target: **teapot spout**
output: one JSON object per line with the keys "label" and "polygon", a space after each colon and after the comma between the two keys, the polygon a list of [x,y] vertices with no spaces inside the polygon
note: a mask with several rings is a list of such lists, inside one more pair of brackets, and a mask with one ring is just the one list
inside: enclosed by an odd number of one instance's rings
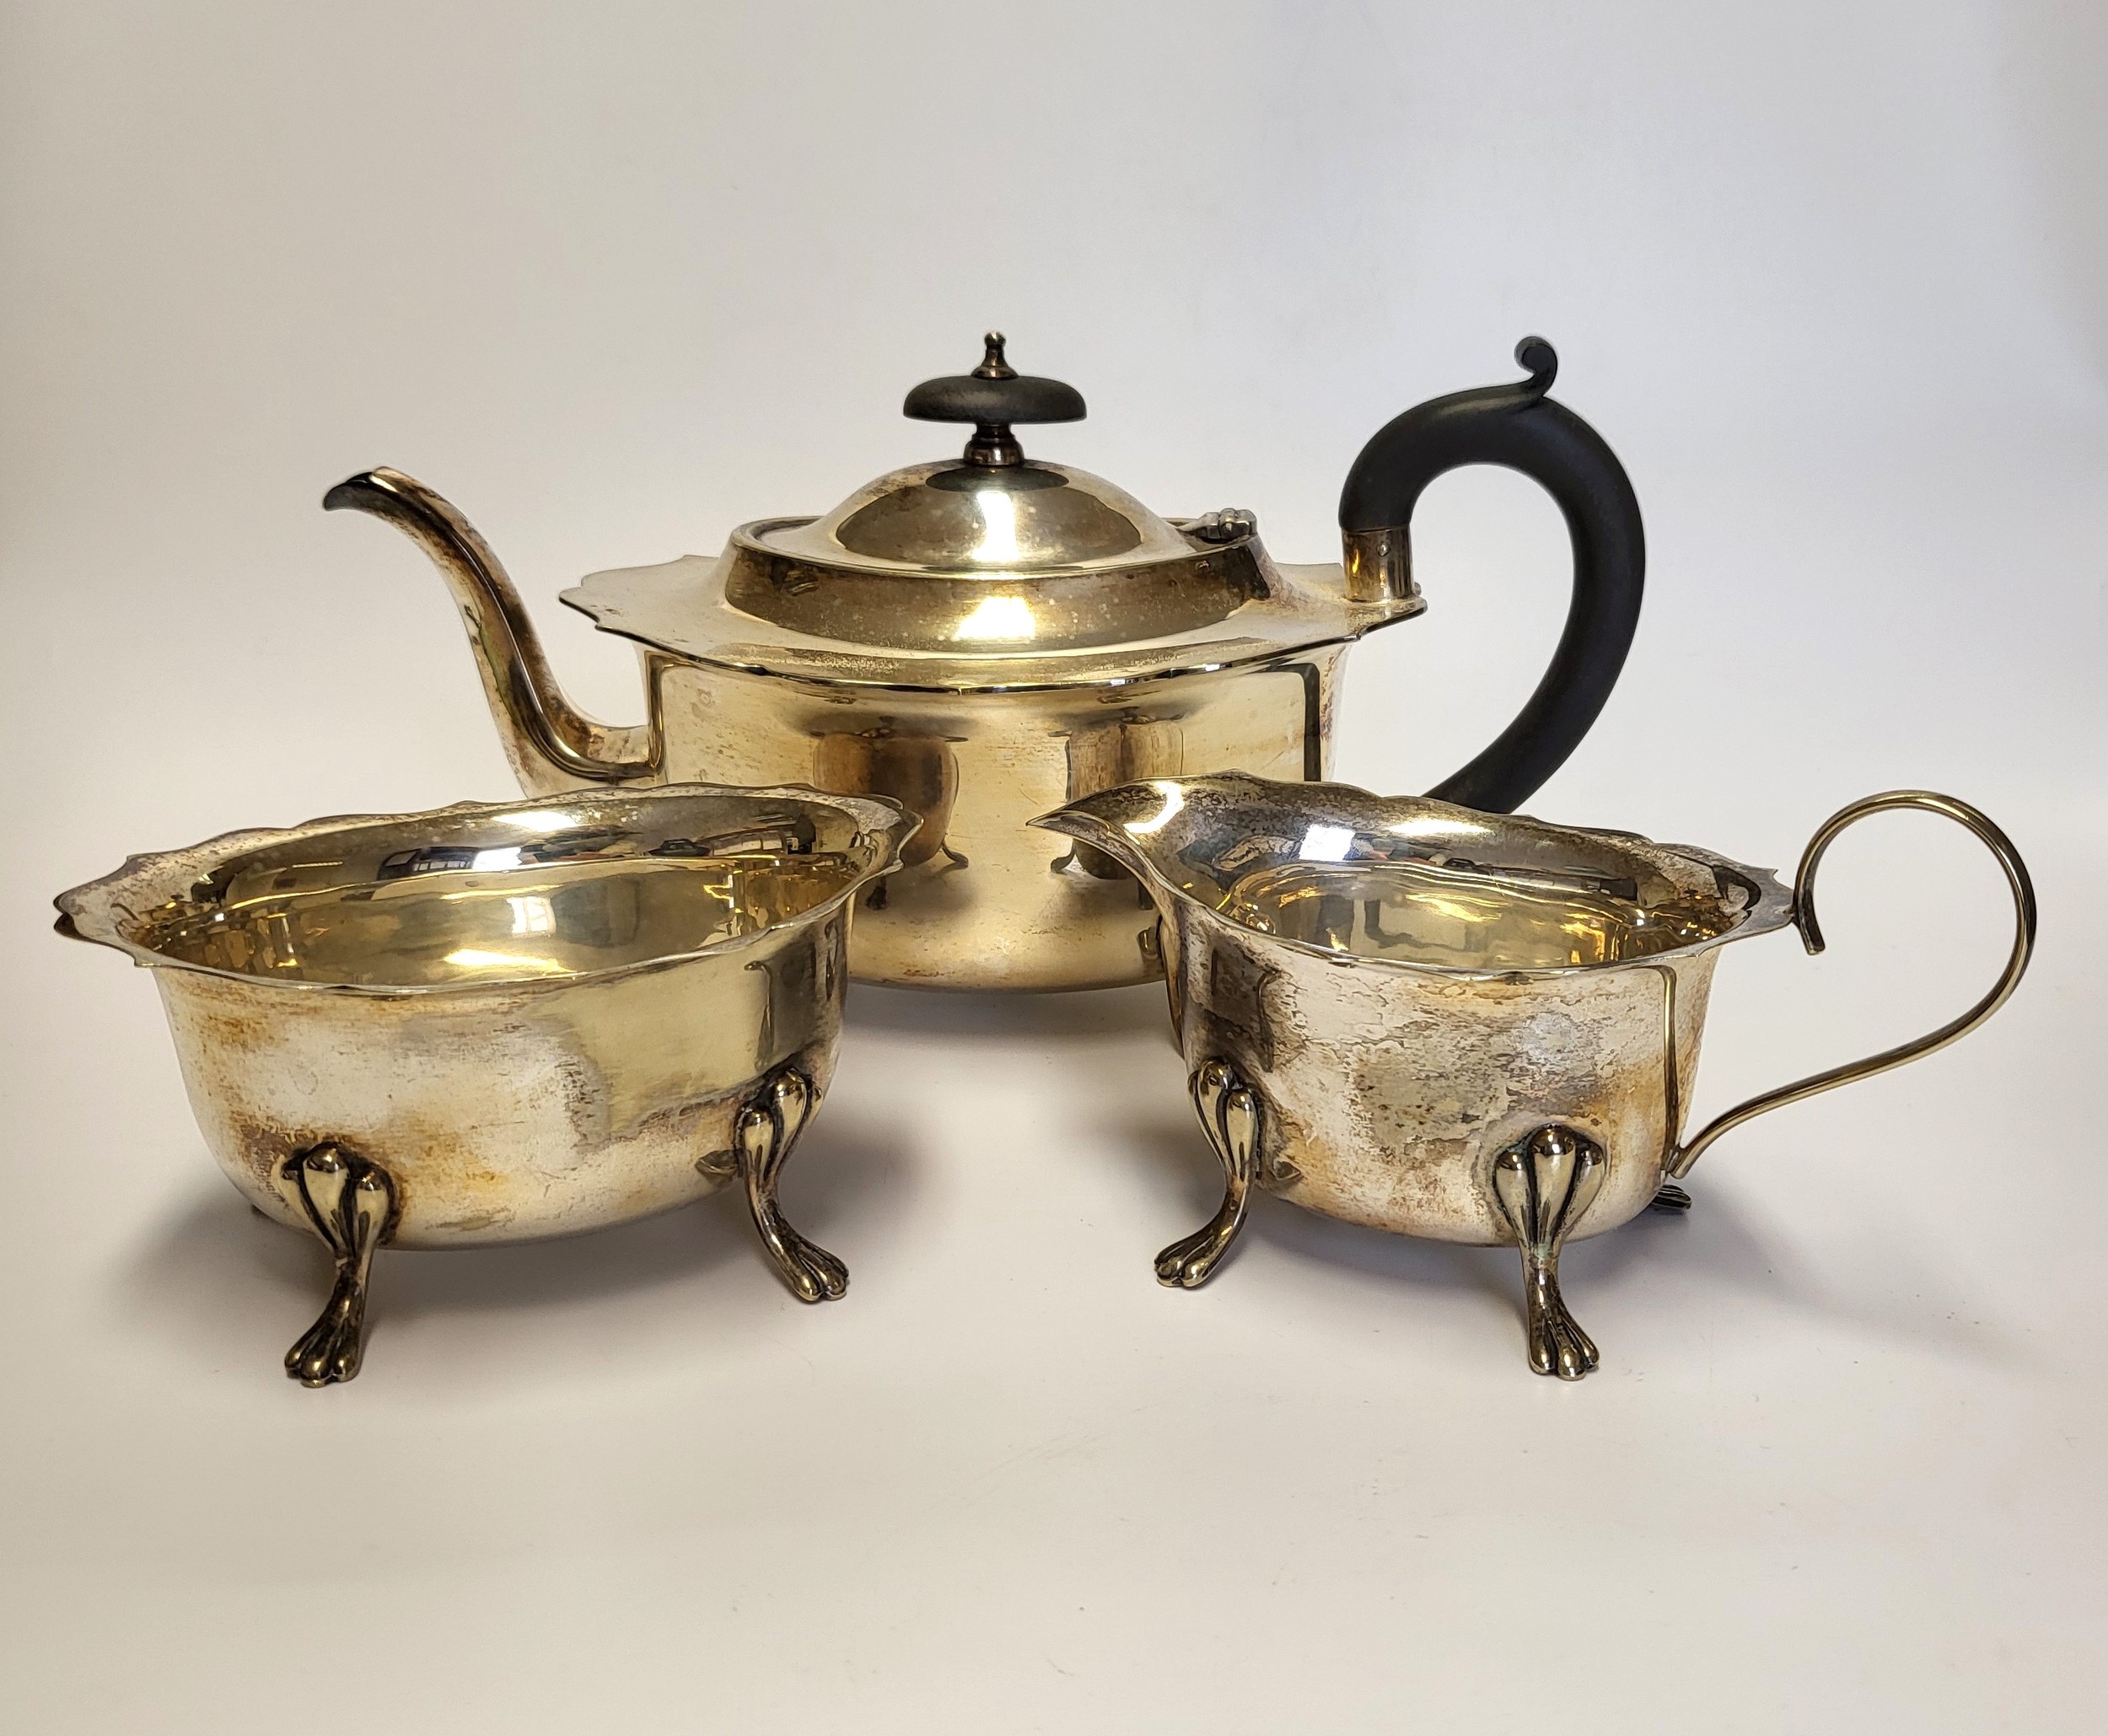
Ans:
{"label": "teapot spout", "polygon": [[461,611],[493,718],[523,792],[537,796],[595,785],[656,782],[660,775],[660,742],[653,723],[621,726],[601,723],[574,708],[561,692],[517,591],[494,553],[466,519],[444,497],[402,472],[383,467],[354,476],[332,487],[323,498],[325,510],[359,510],[390,522],[416,541],[438,567]]}

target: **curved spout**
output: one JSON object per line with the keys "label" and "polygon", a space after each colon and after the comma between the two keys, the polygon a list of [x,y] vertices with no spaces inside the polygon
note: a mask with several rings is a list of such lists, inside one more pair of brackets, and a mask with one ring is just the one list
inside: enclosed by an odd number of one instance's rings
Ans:
{"label": "curved spout", "polygon": [[540,795],[594,784],[653,782],[659,776],[660,745],[653,723],[620,726],[601,723],[574,708],[560,692],[530,620],[501,562],[467,519],[445,499],[403,472],[380,467],[354,476],[331,488],[322,501],[326,510],[358,510],[384,519],[411,536],[438,567],[463,614],[486,693],[508,757],[524,793]]}

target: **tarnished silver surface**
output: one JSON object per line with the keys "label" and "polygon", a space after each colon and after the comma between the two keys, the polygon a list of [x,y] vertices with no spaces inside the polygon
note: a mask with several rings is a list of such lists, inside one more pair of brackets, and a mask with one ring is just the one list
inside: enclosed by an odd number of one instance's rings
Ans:
{"label": "tarnished silver surface", "polygon": [[[1533,1367],[1573,1379],[1594,1365],[1594,1351],[1557,1298],[1558,1246],[1616,1227],[1654,1202],[1675,1207],[1682,1190],[1667,1187],[1714,1138],[1752,1115],[1952,1042],[2002,1005],[2024,972],[2035,930],[2033,894],[2018,854],[1987,818],[1952,798],[1911,791],[1868,798],[1826,823],[1803,861],[1797,900],[1772,873],[1701,850],[1324,784],[1293,784],[1230,774],[1151,780],[1086,798],[1034,822],[1118,860],[1143,881],[1158,911],[1174,1022],[1210,1141],[1226,1166],[1225,1125],[1203,1078],[1249,1094],[1259,1185],[1324,1214],[1426,1238],[1524,1248]],[[1904,806],[1938,812],[1969,827],[2000,859],[2016,900],[2015,947],[1998,983],[1976,1007],[1927,1038],[1757,1098],[1680,1142],[1718,947],[1799,922],[1810,951],[1820,949],[1812,899],[1814,870],[1830,840],[1863,814]],[[1243,1215],[1229,1205],[1209,1229],[1167,1251],[1203,1250],[1205,1264],[1166,1280],[1196,1284],[1214,1269]]]}
{"label": "tarnished silver surface", "polygon": [[[774,1205],[775,1175],[831,1076],[841,1027],[847,931],[854,899],[892,868],[913,823],[890,804],[793,787],[739,790],[675,787],[454,807],[422,814],[334,818],[285,830],[238,832],[184,850],[132,858],[118,873],[60,896],[61,931],[116,948],[155,971],[198,1125],[224,1171],[259,1212],[324,1237],[362,1293],[371,1217],[346,1217],[345,1190],[385,1188],[386,1240],[406,1248],[463,1247],[558,1235],[615,1224],[691,1201],[742,1172],[770,1253],[806,1300],[842,1293],[825,1256],[788,1232]],[[356,1319],[288,1359],[298,1379],[347,1379],[357,1366]]]}

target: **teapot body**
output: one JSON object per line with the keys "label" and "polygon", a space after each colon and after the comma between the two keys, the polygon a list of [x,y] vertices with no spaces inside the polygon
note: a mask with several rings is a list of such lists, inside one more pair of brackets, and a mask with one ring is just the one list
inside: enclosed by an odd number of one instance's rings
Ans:
{"label": "teapot body", "polygon": [[862,895],[849,946],[856,980],[894,986],[985,990],[1064,990],[1132,985],[1160,975],[1154,907],[1128,871],[1086,844],[1067,848],[1028,822],[1053,807],[1137,780],[1236,769],[1288,781],[1324,775],[1343,645],[1334,643],[1273,660],[1116,685],[1081,685],[1008,691],[938,692],[809,682],[643,653],[666,780],[745,785],[804,782],[831,793],[886,795],[922,822],[903,851],[901,869]]}
{"label": "teapot body", "polygon": [[694,780],[744,786],[804,781],[830,793],[890,796],[922,822],[892,883],[869,889],[852,943],[852,974],[876,983],[980,989],[1065,989],[1132,984],[1160,973],[1145,901],[1120,867],[1088,842],[1057,854],[1026,830],[1035,815],[1132,781],[1240,771],[1280,780],[1322,779],[1337,669],[1347,644],[1425,608],[1411,567],[1410,518],[1427,483],[1461,464],[1501,464],[1541,481],[1562,508],[1574,551],[1573,604],[1551,666],[1507,730],[1435,791],[1450,801],[1510,810],[1553,772],[1589,728],[1614,684],[1637,621],[1645,558],[1637,503],[1616,457],[1587,424],[1548,397],[1557,358],[1538,338],[1517,348],[1529,379],[1429,400],[1379,429],[1350,470],[1342,495],[1340,563],[1277,564],[1242,508],[1167,519],[1101,476],[1023,451],[1015,427],[1078,420],[1084,400],[1064,383],[1015,373],[995,332],[974,373],[922,382],[904,400],[909,418],[974,425],[961,456],[893,470],[820,515],[756,519],[735,528],[720,555],[594,572],[562,599],[643,648],[649,715],[641,725],[601,723],[565,700],[504,568],[465,517],[414,479],[385,468],[347,478],[324,502],[392,521],[427,550],[455,594],[508,758],[529,793]]}

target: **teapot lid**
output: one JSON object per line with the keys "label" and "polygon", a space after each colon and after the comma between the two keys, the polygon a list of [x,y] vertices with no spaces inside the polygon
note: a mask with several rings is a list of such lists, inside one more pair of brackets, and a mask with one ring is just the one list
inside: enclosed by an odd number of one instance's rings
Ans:
{"label": "teapot lid", "polygon": [[1084,418],[1083,395],[1061,380],[1019,374],[1008,362],[1003,335],[990,331],[981,363],[970,373],[926,380],[906,395],[902,413],[914,420],[971,424],[973,431],[959,458],[910,465],[874,479],[822,517],[761,519],[739,526],[699,588],[691,561],[594,575],[563,597],[606,627],[673,652],[735,667],[827,680],[949,689],[1110,682],[1260,657],[1358,632],[1419,610],[1417,594],[1365,605],[1283,574],[1265,555],[1250,513],[1226,509],[1196,520],[1169,521],[1110,481],[1073,466],[1026,455],[1015,429]]}
{"label": "teapot lid", "polygon": [[1061,380],[1018,374],[1007,362],[1003,334],[989,332],[981,363],[970,374],[928,379],[908,393],[902,412],[913,420],[972,424],[973,432],[959,459],[909,465],[874,480],[819,519],[761,521],[734,532],[735,565],[726,578],[729,601],[768,621],[824,637],[895,649],[1066,648],[1158,637],[1223,621],[1251,594],[1245,564],[1211,557],[1250,529],[1248,519],[1220,536],[1220,519],[1198,538],[1182,532],[1111,482],[1077,468],[1027,457],[1014,430],[1023,425],[1078,421],[1086,414],[1083,395]]}

